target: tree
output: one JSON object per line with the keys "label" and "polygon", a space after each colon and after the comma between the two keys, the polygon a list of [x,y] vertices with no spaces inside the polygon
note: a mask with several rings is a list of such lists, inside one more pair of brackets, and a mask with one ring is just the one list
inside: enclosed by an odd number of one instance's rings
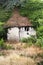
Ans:
{"label": "tree", "polygon": [[38,38],[43,38],[43,26],[40,26],[37,30],[37,34]]}

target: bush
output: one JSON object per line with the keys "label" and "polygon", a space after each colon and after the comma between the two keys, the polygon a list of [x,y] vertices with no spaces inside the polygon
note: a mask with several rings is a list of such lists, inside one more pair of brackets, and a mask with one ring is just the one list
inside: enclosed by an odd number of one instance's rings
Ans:
{"label": "bush", "polygon": [[22,38],[20,41],[24,43],[28,43],[28,39],[26,38]]}
{"label": "bush", "polygon": [[11,11],[7,11],[3,8],[1,6],[0,11],[0,21],[3,22],[7,21],[9,19],[11,15]]}
{"label": "bush", "polygon": [[30,46],[36,43],[37,39],[33,36],[32,36],[29,38],[30,37],[21,39],[21,42],[26,43],[26,47],[29,46]]}
{"label": "bush", "polygon": [[3,38],[5,42],[7,38],[7,32],[6,34],[7,29],[5,29],[1,24],[0,27],[0,39],[2,39]]}
{"label": "bush", "polygon": [[36,39],[37,40],[34,36],[32,36],[29,38],[30,37],[21,39],[21,42],[30,43],[31,42],[32,43],[36,43]]}
{"label": "bush", "polygon": [[2,38],[0,41],[0,49],[4,49],[8,50],[9,49],[13,49],[12,46],[5,44],[4,40]]}
{"label": "bush", "polygon": [[0,39],[4,37],[3,36],[5,32],[5,31],[3,27],[3,26],[0,25]]}
{"label": "bush", "polygon": [[39,39],[36,40],[38,41],[34,44],[37,46],[43,48],[43,38]]}
{"label": "bush", "polygon": [[20,41],[26,43],[24,47],[25,48],[32,46],[33,44],[30,38],[25,39],[27,38],[25,38]]}
{"label": "bush", "polygon": [[38,38],[43,37],[43,26],[40,26],[37,30],[37,36]]}
{"label": "bush", "polygon": [[30,46],[33,45],[43,48],[43,38],[39,37],[41,38],[38,38],[38,39],[32,36],[29,38],[23,38],[21,41],[21,42],[26,43],[28,43],[26,44]]}
{"label": "bush", "polygon": [[30,36],[32,37],[28,38],[29,41],[33,43],[36,43],[37,39],[37,38],[34,37],[36,36]]}
{"label": "bush", "polygon": [[0,41],[0,49],[4,49],[5,47],[4,40],[2,38]]}

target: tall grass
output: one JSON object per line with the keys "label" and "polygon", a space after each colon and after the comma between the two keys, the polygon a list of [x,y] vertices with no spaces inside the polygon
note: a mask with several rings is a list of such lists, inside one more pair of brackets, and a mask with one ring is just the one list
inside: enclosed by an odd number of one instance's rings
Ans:
{"label": "tall grass", "polygon": [[21,42],[25,43],[30,46],[32,45],[36,45],[35,46],[43,48],[43,38],[39,39],[36,38],[32,36],[29,38],[25,38],[21,39]]}

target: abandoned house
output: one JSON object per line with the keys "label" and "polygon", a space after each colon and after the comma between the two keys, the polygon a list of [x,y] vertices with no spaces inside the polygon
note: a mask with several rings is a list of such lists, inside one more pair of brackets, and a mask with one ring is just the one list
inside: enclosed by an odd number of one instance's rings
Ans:
{"label": "abandoned house", "polygon": [[19,41],[20,39],[30,37],[32,35],[36,35],[36,32],[33,27],[31,23],[27,17],[25,17],[21,16],[17,10],[13,13],[13,16],[6,22],[4,26],[6,26],[4,27],[8,30],[7,33],[7,40],[15,40]]}

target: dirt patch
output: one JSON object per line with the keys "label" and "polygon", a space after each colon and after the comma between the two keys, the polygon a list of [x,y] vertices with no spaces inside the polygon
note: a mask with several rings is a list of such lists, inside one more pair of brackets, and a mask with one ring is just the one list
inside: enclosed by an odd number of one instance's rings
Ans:
{"label": "dirt patch", "polygon": [[43,49],[33,46],[24,48],[26,47],[24,47],[25,45],[25,43],[21,44],[22,43],[18,43],[16,44],[9,44],[15,49],[7,50],[1,50],[0,53],[3,53],[4,55],[5,56],[0,56],[1,61],[0,59],[0,65],[37,65],[37,63],[43,61]]}
{"label": "dirt patch", "polygon": [[0,61],[0,65],[36,65],[33,59],[24,57],[20,57],[19,55],[13,53],[8,56],[6,57],[1,56],[0,58],[1,60]]}

